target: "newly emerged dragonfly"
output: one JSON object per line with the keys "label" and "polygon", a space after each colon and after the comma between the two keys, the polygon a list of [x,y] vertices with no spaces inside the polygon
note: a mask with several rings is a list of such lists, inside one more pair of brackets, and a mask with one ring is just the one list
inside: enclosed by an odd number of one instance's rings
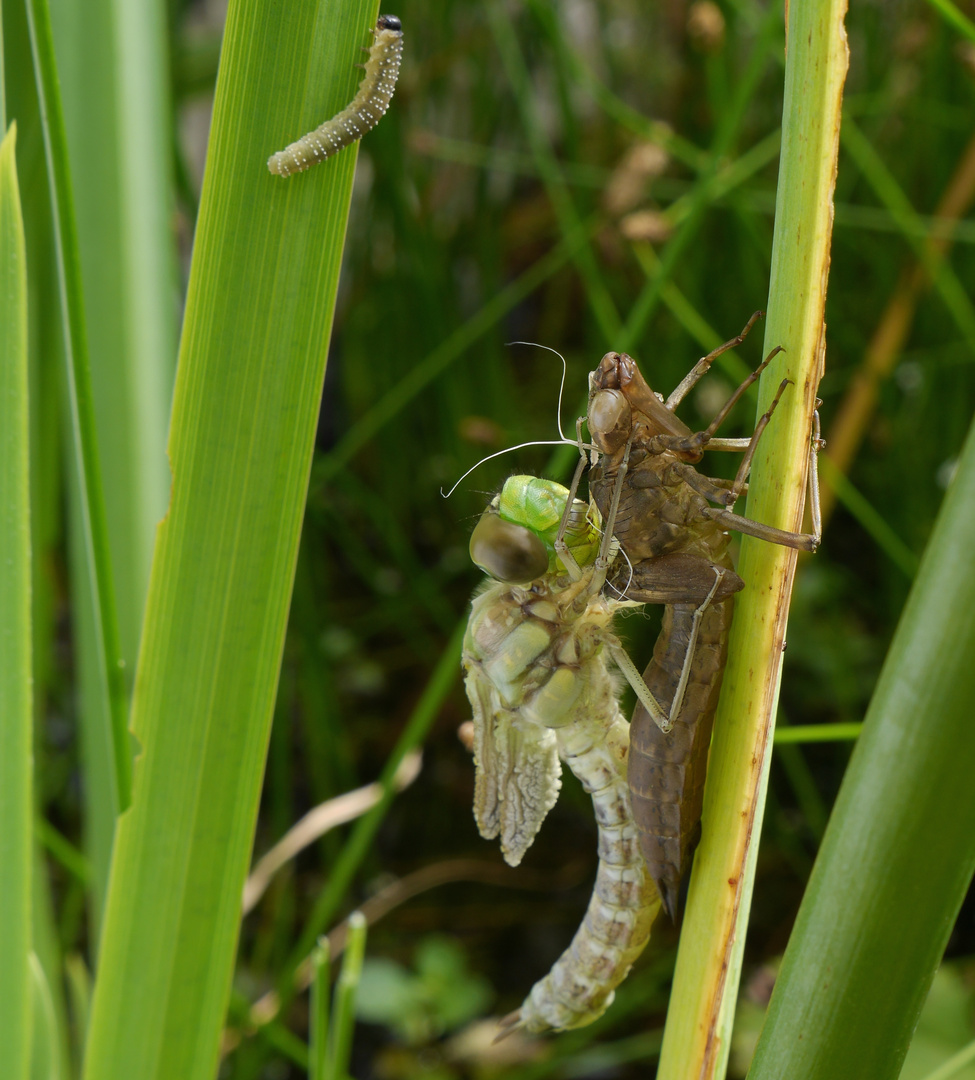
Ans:
{"label": "newly emerged dragonfly", "polygon": [[[601,1014],[649,937],[649,928],[661,905],[676,916],[680,883],[697,838],[710,734],[725,662],[733,594],[745,585],[732,568],[727,528],[803,549],[814,550],[819,536],[785,532],[731,513],[773,404],[749,440],[715,440],[718,425],[772,356],[738,389],[706,431],[693,433],[672,412],[721,351],[738,344],[757,316],[738,337],[702,359],[666,402],[653,393],[627,354],[608,353],[592,376],[588,425],[599,456],[590,478],[591,504],[574,498],[586,460],[584,452],[570,490],[532,477],[512,477],[482,517],[471,538],[471,557],[493,577],[473,602],[464,647],[465,681],[474,712],[475,816],[485,838],[500,837],[506,861],[517,866],[559,793],[561,756],[592,794],[599,828],[600,869],[589,911],[569,948],[504,1025],[538,1031],[584,1026]],[[663,628],[643,679],[611,630],[613,617],[620,609],[646,603],[665,604]],[[745,451],[738,477],[731,483],[706,477],[693,469],[705,446]],[[636,691],[638,702],[630,730],[621,714],[609,667],[611,657]],[[813,495],[818,428],[813,443],[811,476]]]}
{"label": "newly emerged dragonfly", "polygon": [[[702,359],[666,401],[652,391],[633,359],[624,353],[607,353],[591,376],[588,421],[591,438],[602,453],[590,476],[590,493],[598,508],[607,510],[622,485],[613,529],[632,567],[616,575],[630,582],[628,596],[639,591],[642,600],[666,603],[662,629],[643,680],[666,715],[663,721],[638,702],[630,726],[629,789],[642,852],[672,920],[678,916],[680,886],[699,836],[704,784],[710,739],[725,663],[733,603],[730,593],[744,586],[732,568],[728,528],[802,550],[814,550],[819,542],[818,492],[815,464],[820,442],[815,417],[810,466],[814,535],[786,532],[734,514],[731,509],[743,489],[757,441],[786,386],[785,380],[750,440],[716,440],[713,435],[729,411],[779,349],[775,350],[736,391],[706,430],[694,433],[673,412],[719,354],[739,344],[761,313],[754,314],[742,333]],[[706,447],[745,451],[736,479],[732,483],[703,476],[694,467]],[[728,592],[702,605],[702,595],[715,575],[725,582]]]}
{"label": "newly emerged dragonfly", "polygon": [[463,651],[466,686],[473,710],[476,777],[474,813],[483,837],[500,837],[505,860],[517,866],[556,799],[560,785],[560,758],[566,762],[592,796],[598,828],[599,865],[595,888],[584,920],[568,949],[502,1027],[541,1031],[579,1027],[598,1017],[611,1003],[615,989],[647,943],[661,901],[641,856],[627,790],[628,725],[619,708],[608,660],[611,656],[633,682],[643,684],[612,631],[613,616],[623,603],[603,593],[606,575],[617,548],[594,506],[572,498],[561,484],[518,475],[509,479],[482,517],[471,538],[471,557],[491,576],[473,600]]}

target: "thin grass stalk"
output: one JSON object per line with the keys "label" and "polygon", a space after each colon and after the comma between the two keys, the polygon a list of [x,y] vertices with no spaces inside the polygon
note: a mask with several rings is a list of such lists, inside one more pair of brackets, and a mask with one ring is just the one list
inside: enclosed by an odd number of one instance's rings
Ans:
{"label": "thin grass stalk", "polygon": [[928,0],[928,3],[944,17],[946,21],[971,41],[975,42],[975,23],[966,15],[950,0]]}
{"label": "thin grass stalk", "polygon": [[16,124],[12,124],[0,144],[0,553],[0,719],[0,1061],[9,1080],[25,1080],[29,1073],[31,1036],[30,954],[32,949],[31,908],[33,827],[32,758],[31,542],[30,521],[26,251],[16,166]]}
{"label": "thin grass stalk", "polygon": [[[840,473],[847,474],[877,411],[881,386],[889,379],[915,324],[919,304],[930,283],[930,277],[920,259],[903,269],[865,349],[859,367],[848,384],[842,400],[827,430],[827,457]],[[925,235],[924,244],[934,264],[944,260],[951,252],[956,233],[975,199],[975,140],[972,136],[954,166],[951,179],[939,199],[929,228],[939,230],[936,236]],[[836,498],[828,479],[824,477],[822,508],[824,522],[829,520]],[[910,215],[903,213],[897,217],[902,229],[917,224],[917,216],[910,207]]]}
{"label": "thin grass stalk", "polygon": [[575,232],[565,237],[549,252],[484,304],[479,311],[450,334],[447,338],[413,366],[406,375],[377,398],[376,403],[354,423],[331,450],[316,462],[314,476],[316,484],[324,483],[346,468],[355,455],[374,438],[383,426],[404,410],[411,401],[453,363],[463,356],[477,340],[504,320],[505,316],[562,268],[579,246],[587,242],[589,233],[595,228],[595,221],[587,221]]}
{"label": "thin grass stalk", "polygon": [[30,1072],[31,1080],[68,1080],[67,1062],[62,1062],[57,1020],[52,995],[43,969],[35,954],[30,955],[30,991],[32,1022],[32,1042]]}
{"label": "thin grass stalk", "polygon": [[330,979],[330,962],[329,943],[327,937],[321,937],[312,955],[312,979],[310,991],[309,1016],[309,1080],[326,1080],[329,1049],[328,1014]]}
{"label": "thin grass stalk", "polygon": [[367,930],[366,920],[360,912],[353,912],[348,919],[348,937],[334,996],[327,1073],[328,1080],[344,1080],[348,1076],[355,1019],[355,1002],[361,979]]}
{"label": "thin grass stalk", "polygon": [[[725,1072],[764,805],[785,634],[796,552],[745,536],[738,569],[747,586],[738,598],[721,701],[716,721],[704,810],[702,842],[695,859],[658,1076],[663,1080],[721,1077]],[[797,529],[801,524],[813,409],[823,361],[825,303],[842,92],[848,60],[844,26],[845,0],[816,5],[790,4],[787,43],[782,155],[780,167],[765,348],[785,347],[761,379],[759,411],[765,411],[782,377],[794,380],[759,447],[751,477],[746,515],[781,528]]]}

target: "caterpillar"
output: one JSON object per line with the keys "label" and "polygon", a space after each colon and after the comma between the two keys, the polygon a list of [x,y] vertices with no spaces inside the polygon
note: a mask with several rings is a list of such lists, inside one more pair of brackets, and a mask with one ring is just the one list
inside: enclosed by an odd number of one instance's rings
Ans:
{"label": "caterpillar", "polygon": [[402,32],[400,19],[393,15],[381,15],[372,31],[374,38],[365,67],[365,74],[351,103],[343,110],[308,134],[269,158],[267,163],[270,173],[284,177],[307,169],[356,141],[375,126],[386,111],[394,91],[402,57]]}

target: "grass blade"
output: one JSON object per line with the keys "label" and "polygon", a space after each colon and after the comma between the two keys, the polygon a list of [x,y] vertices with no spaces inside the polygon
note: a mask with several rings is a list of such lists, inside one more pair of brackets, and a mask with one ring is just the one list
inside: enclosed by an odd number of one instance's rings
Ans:
{"label": "grass blade", "polygon": [[31,1077],[35,1080],[62,1080],[66,1074],[60,1057],[57,1020],[51,991],[44,970],[34,954],[30,958],[30,990],[33,1018]]}
{"label": "grass blade", "polygon": [[[165,443],[176,351],[169,155],[165,10],[160,0],[132,5],[108,0],[91,0],[82,7],[64,0],[52,0],[52,20],[65,112],[65,123],[78,228],[79,260],[84,282],[85,320],[90,353],[93,409],[98,433],[99,456],[126,689],[131,693],[156,526],[165,513],[169,482]],[[95,956],[117,814],[107,702],[102,695],[97,627],[85,598],[90,591],[76,492],[71,491],[70,521],[73,630],[80,687],[80,711],[85,769],[85,842],[94,873],[90,883],[91,954]]]}
{"label": "grass blade", "polygon": [[752,1080],[786,1076],[798,1080],[841,1076],[879,1080],[898,1076],[919,1014],[975,868],[975,786],[970,782],[975,739],[970,710],[975,690],[975,573],[970,544],[975,532],[975,426],[970,433],[895,636],[815,864],[775,988],[751,1072]]}
{"label": "grass blade", "polygon": [[312,980],[310,992],[309,1021],[309,1080],[326,1080],[327,1063],[329,1051],[328,1012],[330,981],[330,958],[328,938],[321,937],[312,955]]}
{"label": "grass blade", "polygon": [[348,1075],[355,1021],[355,1002],[361,978],[367,932],[366,920],[360,912],[353,912],[348,919],[348,938],[334,997],[327,1076],[332,1080],[344,1080]]}
{"label": "grass blade", "polygon": [[359,2],[291,6],[239,0],[228,13],[176,382],[169,450],[173,479],[171,506],[157,537],[133,706],[133,730],[144,748],[136,766],[133,806],[119,821],[85,1064],[88,1080],[210,1079],[214,1073],[233,968],[242,889],[249,860],[303,512],[356,157],[353,147],[310,172],[282,179],[267,172],[267,156],[348,102],[358,78],[354,65],[375,21],[375,7]]}
{"label": "grass blade", "polygon": [[0,1059],[10,1080],[24,1080],[28,1074],[31,1030],[30,1001],[32,806],[31,552],[30,537],[27,336],[27,290],[25,242],[15,161],[16,126],[12,124],[0,144],[0,552],[0,725],[0,975]]}
{"label": "grass blade", "polygon": [[127,725],[127,698],[120,649],[103,491],[98,458],[77,234],[64,121],[55,56],[48,0],[29,0],[27,7],[30,38],[43,125],[44,143],[50,181],[63,324],[69,406],[84,547],[93,586],[90,601],[96,632],[95,637],[109,705],[114,764],[113,783],[117,810],[123,810],[131,799],[131,754]]}

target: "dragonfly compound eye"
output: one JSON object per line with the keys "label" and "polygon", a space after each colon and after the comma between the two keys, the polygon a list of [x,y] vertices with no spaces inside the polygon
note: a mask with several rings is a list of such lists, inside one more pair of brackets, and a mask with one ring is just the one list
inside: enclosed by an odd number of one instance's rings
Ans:
{"label": "dragonfly compound eye", "polygon": [[470,552],[473,562],[498,581],[515,584],[529,582],[545,574],[549,566],[549,554],[542,540],[527,527],[503,520],[494,512],[489,510],[483,514],[472,534],[470,542]]}
{"label": "dragonfly compound eye", "polygon": [[626,442],[631,428],[631,412],[629,403],[623,393],[617,390],[608,389],[596,391],[591,400],[588,413],[588,424],[593,441],[602,453],[613,453]]}

